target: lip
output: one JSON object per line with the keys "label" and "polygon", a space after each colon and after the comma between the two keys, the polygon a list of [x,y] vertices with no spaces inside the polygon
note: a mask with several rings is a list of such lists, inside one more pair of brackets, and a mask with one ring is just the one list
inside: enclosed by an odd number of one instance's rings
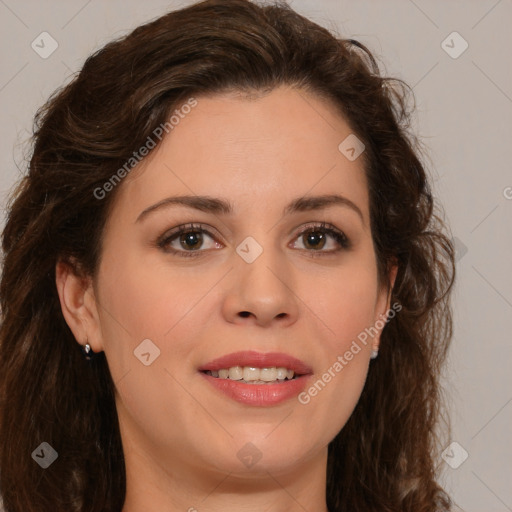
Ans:
{"label": "lip", "polygon": [[293,370],[296,374],[305,375],[313,373],[312,368],[302,361],[288,354],[274,352],[272,353],[262,353],[255,351],[240,351],[220,357],[209,362],[199,368],[199,371],[211,371],[230,368],[236,366],[246,366],[262,368],[279,367],[283,367]]}
{"label": "lip", "polygon": [[305,389],[306,385],[310,379],[311,374],[305,375],[292,380],[273,384],[248,384],[233,380],[216,378],[204,373],[200,373],[212,386],[230,398],[242,404],[253,406],[265,407],[277,405],[287,400],[294,398]]}
{"label": "lip", "polygon": [[[243,351],[226,355],[209,362],[199,368],[201,375],[216,389],[237,402],[253,406],[266,407],[279,404],[296,396],[304,390],[312,374],[312,369],[304,362],[292,356],[282,353],[261,353],[254,351]],[[284,367],[292,370],[300,377],[273,384],[249,384],[238,381],[213,377],[203,372],[229,368],[235,366],[246,366],[263,368],[276,367]]]}

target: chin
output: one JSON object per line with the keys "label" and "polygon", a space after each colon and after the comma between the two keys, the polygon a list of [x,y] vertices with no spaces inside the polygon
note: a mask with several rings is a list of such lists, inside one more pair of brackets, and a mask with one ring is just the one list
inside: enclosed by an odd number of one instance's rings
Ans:
{"label": "chin", "polygon": [[224,456],[217,458],[217,468],[244,477],[267,475],[270,474],[274,475],[287,473],[305,463],[316,455],[326,443],[318,442],[313,445],[311,437],[303,432],[285,430],[282,426],[276,428],[277,423],[270,427],[266,424],[251,429],[247,428],[242,429],[230,440],[229,445],[224,452]]}

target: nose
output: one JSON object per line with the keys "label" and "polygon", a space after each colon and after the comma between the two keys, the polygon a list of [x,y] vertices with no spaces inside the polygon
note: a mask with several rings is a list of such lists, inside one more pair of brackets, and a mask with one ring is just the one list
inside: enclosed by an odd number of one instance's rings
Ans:
{"label": "nose", "polygon": [[265,327],[276,325],[283,327],[291,325],[297,321],[300,301],[294,290],[293,273],[291,267],[287,264],[283,255],[279,255],[269,250],[265,250],[253,263],[248,263],[236,254],[235,266],[230,274],[231,283],[224,298],[223,307],[223,314],[228,322],[243,325],[254,325]]}

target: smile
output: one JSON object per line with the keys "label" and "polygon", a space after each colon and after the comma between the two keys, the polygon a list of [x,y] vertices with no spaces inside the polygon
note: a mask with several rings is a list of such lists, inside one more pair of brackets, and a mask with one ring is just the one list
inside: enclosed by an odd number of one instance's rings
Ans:
{"label": "smile", "polygon": [[276,405],[297,396],[305,387],[313,373],[309,366],[295,357],[281,353],[261,353],[254,351],[245,351],[231,354],[218,358],[200,367],[199,372],[216,390],[231,399],[243,404],[262,407]]}

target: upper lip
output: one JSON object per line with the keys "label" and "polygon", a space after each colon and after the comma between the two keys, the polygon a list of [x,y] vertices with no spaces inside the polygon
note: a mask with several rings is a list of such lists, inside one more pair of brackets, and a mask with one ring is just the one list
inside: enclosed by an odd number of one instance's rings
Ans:
{"label": "upper lip", "polygon": [[292,370],[299,375],[303,375],[312,373],[312,368],[302,361],[288,354],[275,352],[267,353],[263,353],[255,351],[240,351],[217,358],[203,365],[198,369],[201,371],[213,371],[223,369],[227,369],[236,366],[243,366],[263,368],[278,367],[283,367]]}

